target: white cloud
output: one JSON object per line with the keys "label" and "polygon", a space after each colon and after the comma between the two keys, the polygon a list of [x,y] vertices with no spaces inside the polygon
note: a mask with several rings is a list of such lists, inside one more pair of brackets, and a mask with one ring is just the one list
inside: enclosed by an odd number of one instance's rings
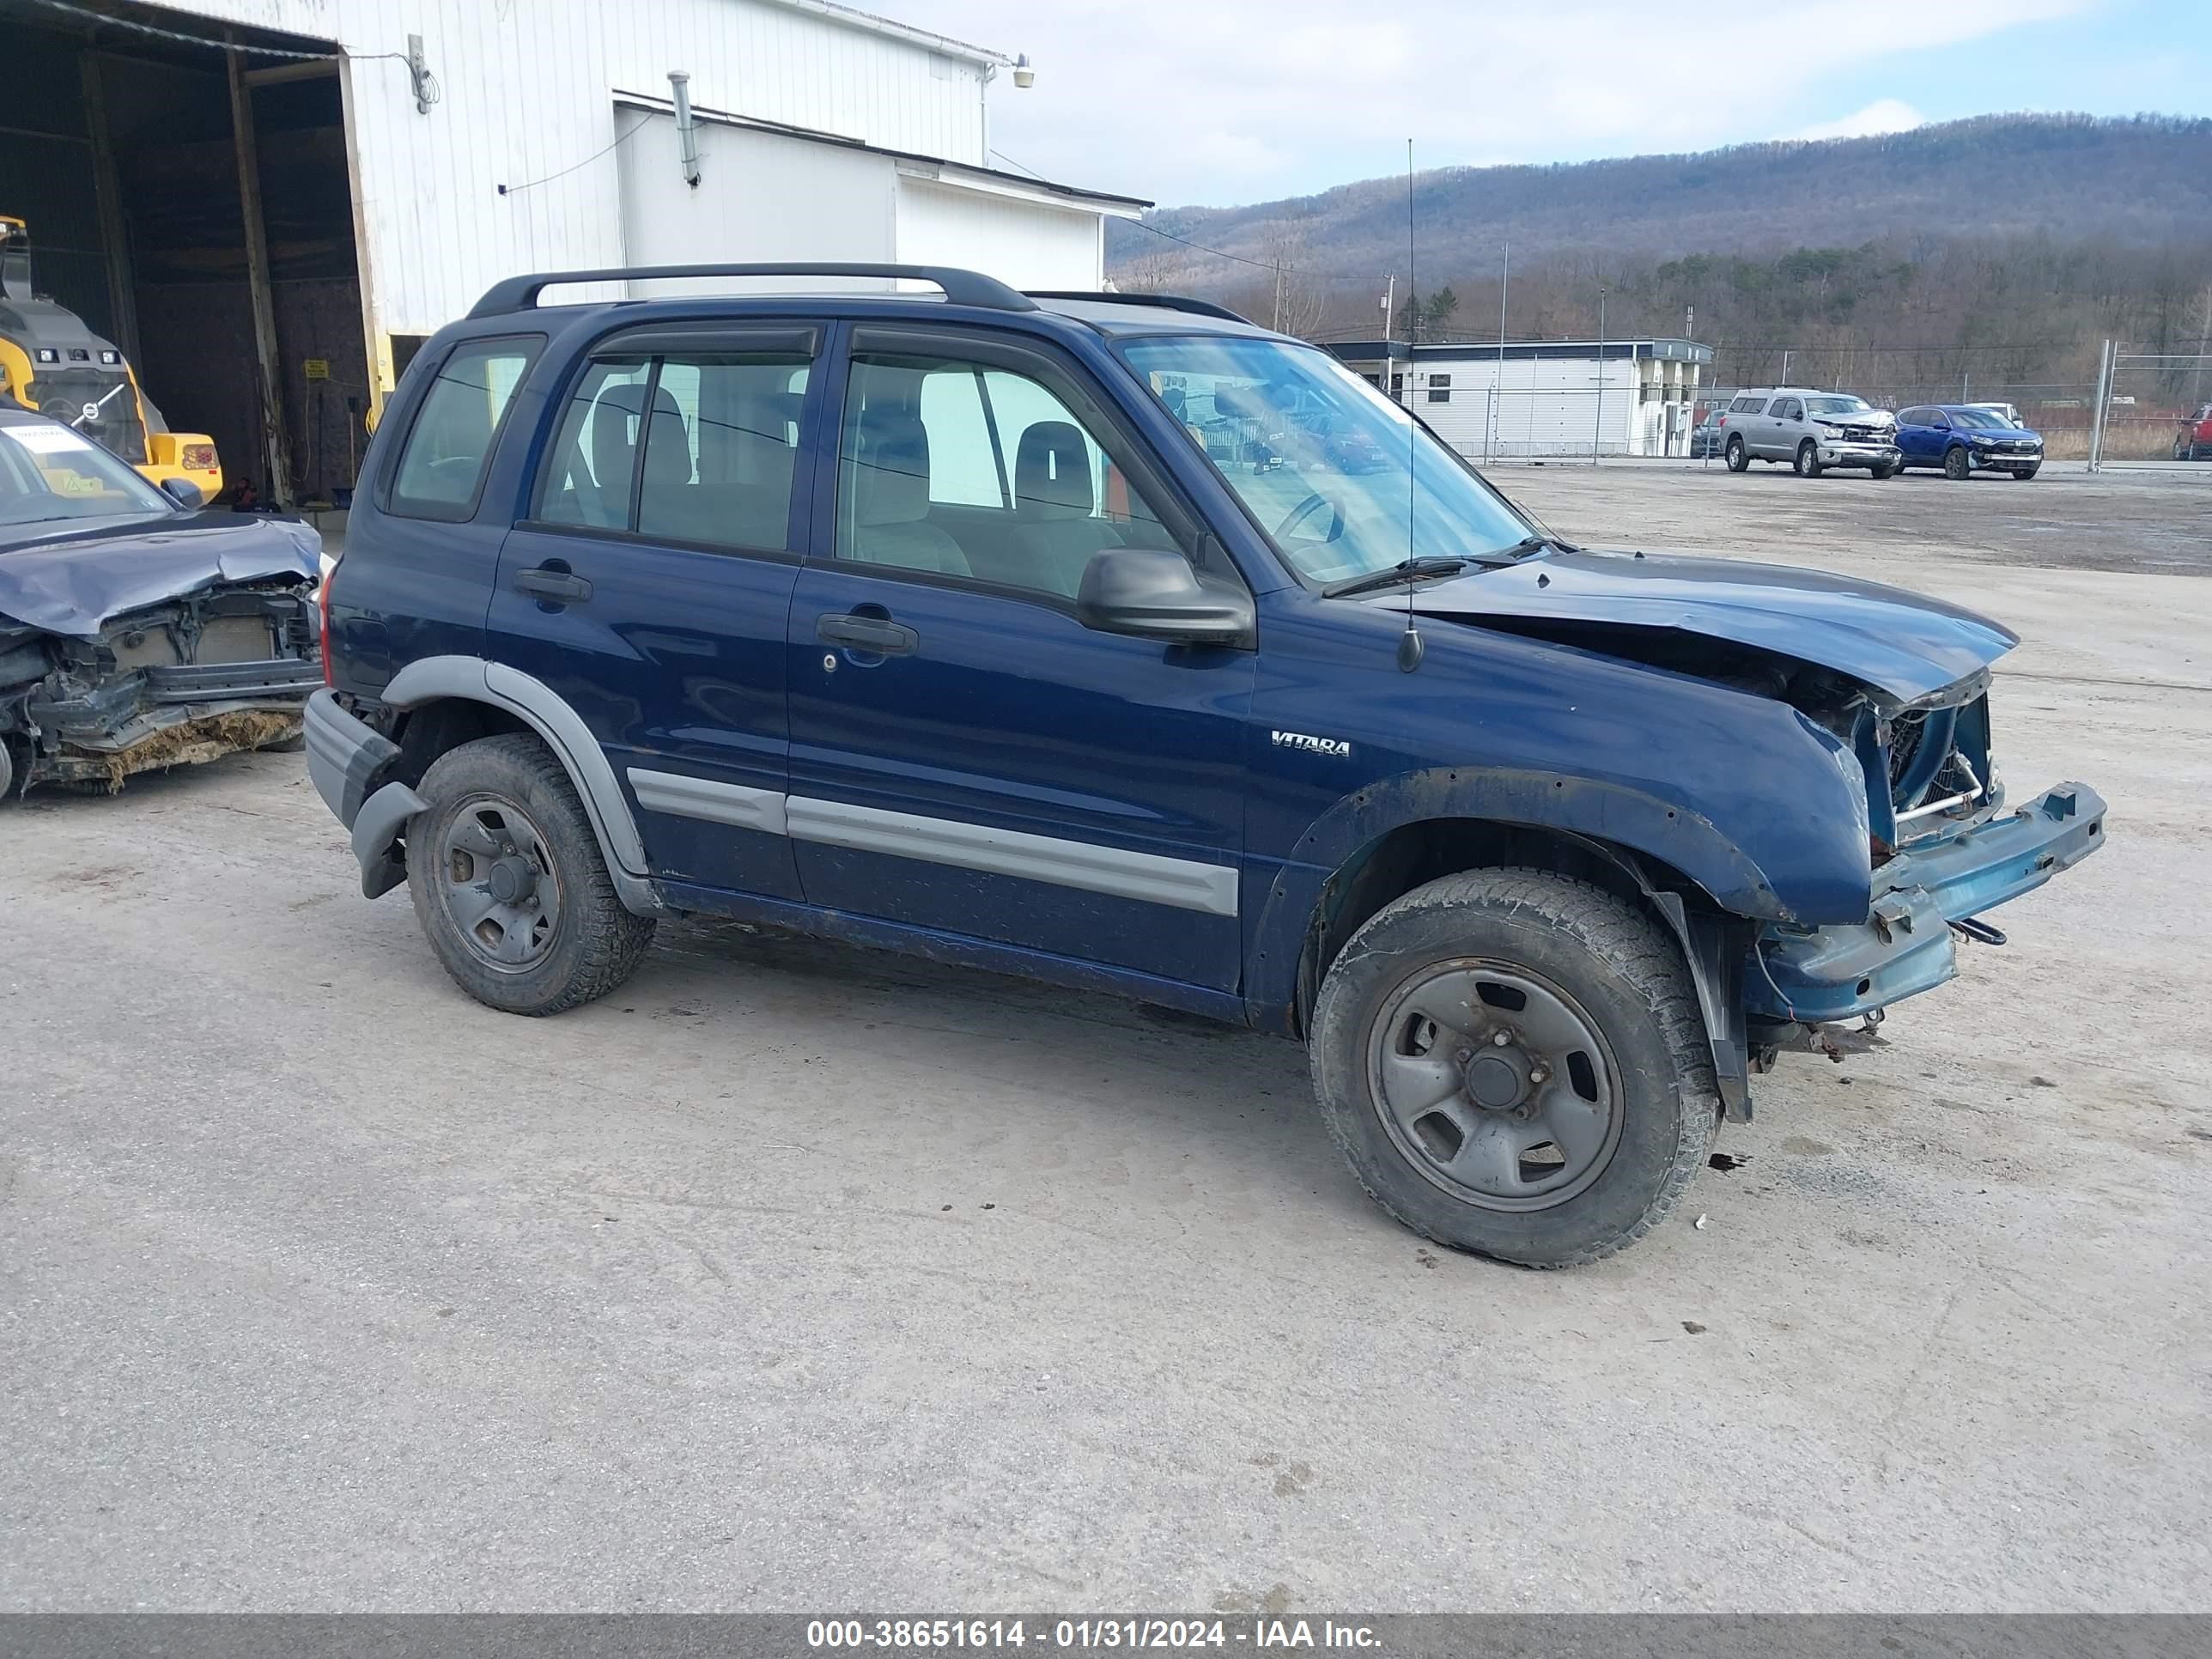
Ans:
{"label": "white cloud", "polygon": [[[1551,0],[1539,8],[1483,0],[1401,0],[1359,9],[1327,0],[868,0],[868,6],[909,23],[1034,58],[1037,83],[1021,92],[1004,76],[991,88],[992,146],[1047,177],[1182,204],[1220,204],[1310,191],[1401,168],[1410,133],[1420,167],[1646,153],[1799,136],[1797,118],[1820,91],[1907,52],[1923,62],[1929,52],[2094,7],[2100,0],[2010,0],[2003,8],[1936,8],[1915,15],[1907,46],[1888,31],[1841,32],[1821,7],[1757,7],[1705,27],[1698,13],[1639,0]],[[1919,118],[1886,99],[1828,130],[1869,119],[1907,125]]]}
{"label": "white cloud", "polygon": [[1866,137],[1906,131],[1924,125],[1927,118],[1912,106],[1895,98],[1883,98],[1838,119],[1808,126],[1790,136],[1807,140]]}

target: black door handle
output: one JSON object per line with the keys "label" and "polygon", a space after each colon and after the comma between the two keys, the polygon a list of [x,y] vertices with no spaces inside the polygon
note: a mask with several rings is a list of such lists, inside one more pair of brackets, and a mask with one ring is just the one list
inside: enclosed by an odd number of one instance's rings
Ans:
{"label": "black door handle", "polygon": [[545,602],[556,604],[573,604],[588,601],[593,590],[591,582],[564,569],[550,567],[536,567],[518,571],[512,580],[515,590]]}
{"label": "black door handle", "polygon": [[886,656],[911,654],[918,647],[919,635],[915,629],[884,618],[852,614],[830,613],[817,618],[817,638],[824,642]]}

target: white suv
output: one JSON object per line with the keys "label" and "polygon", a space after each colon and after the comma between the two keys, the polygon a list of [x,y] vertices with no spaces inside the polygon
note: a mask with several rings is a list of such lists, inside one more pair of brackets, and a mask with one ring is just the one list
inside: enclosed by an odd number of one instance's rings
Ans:
{"label": "white suv", "polygon": [[1753,459],[1791,465],[1801,477],[1816,477],[1830,467],[1864,469],[1881,480],[1892,477],[1899,468],[1896,417],[1890,411],[1877,410],[1853,394],[1806,388],[1777,387],[1747,391],[1737,395],[1719,418],[1723,453],[1731,471],[1744,472]]}

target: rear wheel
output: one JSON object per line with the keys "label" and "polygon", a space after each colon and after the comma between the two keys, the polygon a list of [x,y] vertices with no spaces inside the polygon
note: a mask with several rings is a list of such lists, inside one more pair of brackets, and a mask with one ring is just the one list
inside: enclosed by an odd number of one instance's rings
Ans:
{"label": "rear wheel", "polygon": [[1401,1223],[1442,1243],[1531,1267],[1554,1267],[1594,1261],[1644,1236],[1671,1209],[1703,1158],[1717,1122],[1719,1101],[1690,976],[1675,946],[1643,913],[1589,884],[1534,869],[1503,869],[1444,877],[1398,899],[1365,923],[1331,966],[1316,1005],[1310,1059],[1322,1114],[1364,1188]]}
{"label": "rear wheel", "polygon": [[1741,435],[1733,435],[1726,441],[1725,461],[1729,471],[1740,473],[1747,471],[1748,457],[1746,445]]}
{"label": "rear wheel", "polygon": [[1954,445],[1947,450],[1943,462],[1943,471],[1946,477],[1954,481],[1963,481],[1970,476],[1971,463],[1968,453],[1964,447]]}
{"label": "rear wheel", "polygon": [[1823,469],[1819,459],[1814,441],[1808,439],[1802,441],[1796,452],[1794,464],[1796,471],[1800,477],[1810,478],[1820,476]]}
{"label": "rear wheel", "polygon": [[555,1014],[608,994],[629,976],[653,937],[654,922],[626,911],[615,893],[592,827],[562,766],[538,739],[526,734],[504,734],[466,743],[439,757],[417,789],[428,805],[409,823],[404,842],[411,894],[418,921],[448,974],[471,996],[494,1008],[525,1015]]}

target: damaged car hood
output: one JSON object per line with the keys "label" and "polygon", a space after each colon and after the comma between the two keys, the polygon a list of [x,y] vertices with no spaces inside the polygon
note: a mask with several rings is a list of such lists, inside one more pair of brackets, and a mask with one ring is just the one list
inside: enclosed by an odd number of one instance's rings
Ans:
{"label": "damaged car hood", "polygon": [[1419,614],[1472,623],[1571,623],[1674,630],[1760,648],[1838,672],[1905,702],[1934,693],[1986,666],[2019,641],[2016,634],[1972,611],[1903,590],[1812,570],[1738,561],[1583,550],[1550,552],[1505,566],[1471,572],[1420,590],[1412,606]]}
{"label": "damaged car hood", "polygon": [[58,635],[90,638],[114,617],[218,585],[291,577],[310,583],[319,574],[319,538],[311,527],[297,520],[269,519],[222,511],[203,511],[185,515],[52,526],[52,532],[29,540],[0,541],[0,617]]}

